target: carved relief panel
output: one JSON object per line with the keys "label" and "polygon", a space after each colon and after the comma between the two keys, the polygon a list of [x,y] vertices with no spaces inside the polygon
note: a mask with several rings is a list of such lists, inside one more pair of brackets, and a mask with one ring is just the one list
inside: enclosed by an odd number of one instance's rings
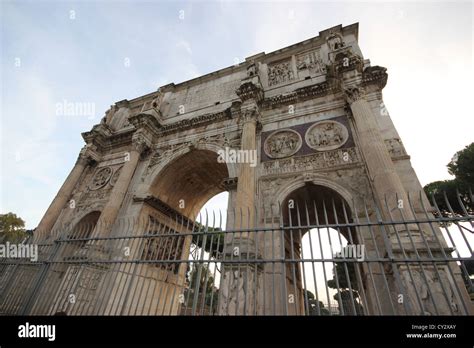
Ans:
{"label": "carved relief panel", "polygon": [[334,121],[323,121],[315,124],[310,127],[307,131],[305,135],[305,140],[308,146],[318,151],[324,151],[336,149],[344,145],[348,139],[349,136],[347,128],[342,124],[338,122]]}
{"label": "carved relief panel", "polygon": [[268,66],[268,85],[271,86],[277,85],[286,82],[293,80],[295,78],[293,70],[291,63],[291,59],[287,59],[287,60],[276,63],[270,64]]}
{"label": "carved relief panel", "polygon": [[307,52],[297,55],[296,60],[296,64],[298,73],[306,71],[311,75],[320,75],[326,73],[326,66],[322,60],[320,56],[319,50],[317,51],[313,51]]}
{"label": "carved relief panel", "polygon": [[302,145],[302,141],[301,137],[298,132],[290,129],[283,130],[277,131],[270,135],[266,140],[264,146],[264,150],[268,157],[273,158],[282,158],[290,156],[296,153],[300,149]]}
{"label": "carved relief panel", "polygon": [[[300,156],[315,155],[322,152],[329,152],[339,149],[345,149],[340,154],[350,153],[349,149],[355,148],[355,144],[352,138],[347,118],[343,116],[320,121],[313,123],[308,123],[294,126],[284,129],[271,132],[262,132],[262,162],[273,160],[285,161],[283,159],[295,158]],[[329,160],[330,155],[324,156],[324,158]],[[346,163],[351,161],[349,158]]]}

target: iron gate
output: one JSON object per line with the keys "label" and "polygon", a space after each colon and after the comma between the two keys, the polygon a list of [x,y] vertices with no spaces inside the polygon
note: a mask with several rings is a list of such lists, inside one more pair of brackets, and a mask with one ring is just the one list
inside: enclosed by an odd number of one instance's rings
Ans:
{"label": "iron gate", "polygon": [[54,231],[49,239],[35,245],[33,236],[22,244],[38,248],[37,259],[12,257],[0,260],[0,313],[7,315],[158,315],[329,315],[431,314],[458,315],[472,314],[473,284],[472,280],[474,228],[473,195],[458,195],[456,203],[444,197],[443,202],[433,200],[427,207],[422,195],[409,198],[408,205],[399,209],[411,209],[416,217],[413,221],[394,221],[377,206],[366,204],[359,208],[335,200],[280,208],[275,217],[255,210],[255,222],[235,224],[243,216],[242,212],[227,212],[227,221],[234,221],[223,228],[225,217],[221,213],[203,214],[196,221],[177,215],[164,222],[151,216],[138,220],[120,220],[114,226],[115,235],[105,238],[91,237],[90,232],[102,226],[90,225]]}

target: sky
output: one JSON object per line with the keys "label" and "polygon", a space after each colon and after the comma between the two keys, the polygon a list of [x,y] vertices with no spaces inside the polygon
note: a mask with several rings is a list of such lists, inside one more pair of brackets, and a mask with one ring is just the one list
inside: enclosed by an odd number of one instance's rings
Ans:
{"label": "sky", "polygon": [[[422,185],[437,180],[450,179],[445,166],[455,153],[474,141],[472,108],[473,86],[473,7],[471,2],[374,2],[268,1],[262,2],[240,1],[185,2],[169,1],[2,1],[0,5],[1,91],[0,213],[14,212],[25,220],[28,229],[36,226],[73,166],[83,142],[81,132],[87,131],[100,120],[111,104],[123,99],[131,99],[154,91],[164,84],[181,82],[231,65],[259,52],[269,52],[318,35],[320,31],[339,24],[346,25],[359,22],[359,44],[364,55],[372,64],[386,67],[389,77],[384,92],[384,102],[411,158]],[[210,209],[225,208],[227,194],[222,194],[205,206]],[[88,110],[70,115],[61,110],[66,102]]]}

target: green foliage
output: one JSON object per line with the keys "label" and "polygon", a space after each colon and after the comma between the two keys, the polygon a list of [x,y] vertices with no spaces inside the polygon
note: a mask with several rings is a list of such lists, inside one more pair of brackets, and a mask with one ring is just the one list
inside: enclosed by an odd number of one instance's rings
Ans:
{"label": "green foliage", "polygon": [[[315,299],[315,295],[311,292],[307,290],[305,290],[306,296],[305,294],[305,298],[307,297],[308,301],[309,313],[309,315],[328,315],[330,314],[328,310],[324,306],[323,302],[319,301]],[[318,310],[318,305],[319,307],[319,313]]]}
{"label": "green foliage", "polygon": [[[424,186],[424,190],[430,200],[434,199],[442,216],[450,216],[454,214],[465,215],[463,207],[471,214],[474,210],[474,202],[468,190],[474,188],[474,143],[471,143],[462,150],[457,152],[447,166],[449,174],[456,176],[453,180],[437,181],[428,184]],[[437,211],[434,215],[440,215]]]}
{"label": "green foliage", "polygon": [[[363,306],[357,301],[359,298],[359,282],[357,281],[355,268],[356,264],[353,262],[337,262],[333,270],[333,279],[327,281],[327,285],[331,288],[339,290],[333,297],[338,303],[340,311],[344,310],[344,315],[363,315]],[[352,299],[351,296],[351,291],[349,287],[349,280],[352,291]],[[348,268],[346,273],[345,264]],[[355,306],[355,312],[353,311]]]}
{"label": "green foliage", "polygon": [[26,223],[22,219],[15,214],[10,212],[6,214],[0,214],[0,242],[7,242],[18,243],[22,241],[27,235],[24,227]]}
{"label": "green foliage", "polygon": [[352,299],[351,296],[351,292],[347,289],[339,290],[339,294],[334,294],[334,299],[338,302],[339,306],[340,313],[342,314],[342,308],[344,311],[344,315],[363,315],[363,308],[361,304],[357,300],[359,296],[358,291],[352,291]]}
{"label": "green foliage", "polygon": [[212,257],[216,258],[218,254],[223,251],[224,239],[224,232],[219,228],[207,227],[207,228],[203,225],[196,222],[193,231],[195,233],[192,237],[192,243],[203,249],[207,252],[211,254]]}
{"label": "green foliage", "polygon": [[455,176],[457,181],[461,184],[469,186],[474,188],[474,143],[472,143],[456,153],[453,158],[447,166],[450,174]]}
{"label": "green foliage", "polygon": [[[203,307],[211,313],[215,313],[217,310],[219,291],[220,290],[214,287],[214,278],[213,274],[207,265],[202,265],[194,264],[189,272],[189,266],[186,278],[190,288],[185,289],[185,297],[187,301],[187,308],[192,308],[193,303],[196,290],[198,290],[198,294],[196,308],[199,312]],[[199,270],[201,274],[199,278]],[[204,297],[204,304],[203,301],[203,295]]]}
{"label": "green foliage", "polygon": [[[335,268],[334,266],[333,272],[334,278],[326,282],[330,288],[337,289],[336,276],[337,272],[337,280],[339,284],[339,288],[344,289],[349,289],[349,283],[347,277],[348,273],[350,284],[352,289],[357,291],[359,290],[356,276],[355,267],[355,262],[337,262]],[[344,265],[347,265],[347,275],[346,273]]]}
{"label": "green foliage", "polygon": [[440,215],[439,211],[442,216],[449,216],[455,214],[459,214],[464,215],[465,213],[463,207],[470,211],[474,208],[468,192],[459,190],[463,188],[455,178],[454,180],[436,181],[429,184],[424,187],[424,190],[433,206],[433,199],[439,210],[435,215]]}

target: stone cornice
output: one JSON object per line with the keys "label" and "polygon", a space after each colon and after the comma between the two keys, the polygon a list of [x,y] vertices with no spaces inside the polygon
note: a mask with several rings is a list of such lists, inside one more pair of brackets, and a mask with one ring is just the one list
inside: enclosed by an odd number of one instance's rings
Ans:
{"label": "stone cornice", "polygon": [[172,219],[177,221],[178,223],[182,223],[182,226],[193,226],[194,222],[190,220],[185,216],[158,198],[152,195],[148,195],[143,197],[135,196],[133,197],[133,201],[137,203],[144,203],[157,210]]}
{"label": "stone cornice", "polygon": [[109,140],[113,133],[110,128],[110,127],[105,124],[101,123],[101,124],[94,125],[91,131],[81,133],[85,142],[88,144],[94,145],[96,149],[100,152],[107,147],[110,141]]}
{"label": "stone cornice", "polygon": [[212,113],[206,114],[189,119],[185,119],[168,125],[162,125],[157,135],[164,136],[176,132],[182,131],[188,129],[203,126],[212,123],[230,119],[232,118],[231,108],[229,108],[217,113]]}
{"label": "stone cornice", "polygon": [[265,99],[262,105],[263,108],[269,109],[278,107],[282,105],[293,104],[304,101],[310,99],[324,96],[330,93],[334,93],[338,91],[338,85],[331,81],[324,81],[324,82],[317,84],[296,89],[296,90],[290,93],[277,95],[277,96],[270,97]]}
{"label": "stone cornice", "polygon": [[139,114],[129,117],[129,122],[137,129],[145,129],[150,132],[154,133],[158,133],[160,130],[162,126],[161,125],[155,117],[147,113],[139,113]]}
{"label": "stone cornice", "polygon": [[109,132],[102,132],[100,128],[99,129],[94,126],[92,130],[88,132],[83,132],[82,135],[86,143],[95,145],[97,147],[97,151],[100,152],[107,150],[111,148],[122,146],[129,144],[132,136],[135,131],[133,128],[123,131],[115,133]]}
{"label": "stone cornice", "polygon": [[236,93],[242,102],[253,99],[258,105],[264,100],[264,93],[263,88],[257,75],[252,77],[244,80],[240,86],[236,91]]}
{"label": "stone cornice", "polygon": [[374,84],[380,88],[381,89],[383,89],[387,83],[388,75],[386,72],[387,69],[383,67],[378,66],[374,66],[372,67],[367,67],[363,72],[362,85],[366,86]]}
{"label": "stone cornice", "polygon": [[76,163],[78,164],[87,165],[94,165],[98,162],[100,161],[100,157],[101,157],[97,151],[97,147],[94,145],[89,143],[85,145],[84,145],[80,152]]}

